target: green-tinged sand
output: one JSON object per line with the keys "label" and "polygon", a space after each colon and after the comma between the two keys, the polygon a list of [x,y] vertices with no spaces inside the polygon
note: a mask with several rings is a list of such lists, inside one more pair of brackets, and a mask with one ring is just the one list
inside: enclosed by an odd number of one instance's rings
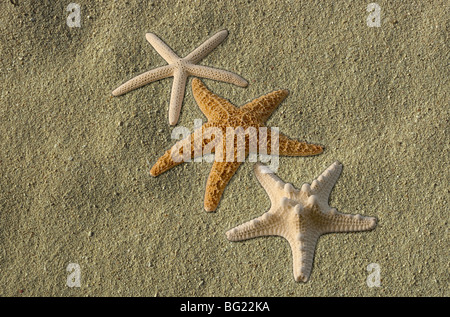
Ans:
{"label": "green-tinged sand", "polygon": [[[0,296],[449,296],[449,120],[449,7],[447,1],[377,1],[381,9],[381,27],[367,27],[367,1],[138,1],[97,1],[73,0],[81,6],[81,28],[69,28],[66,23],[68,1],[18,1],[0,1]],[[247,88],[210,80],[203,80],[210,89],[238,106],[276,89],[289,89],[289,96],[267,122],[290,137],[325,146],[324,154],[312,157],[280,157],[279,177],[297,187],[314,179],[337,159],[345,166],[329,201],[340,212],[378,217],[378,226],[371,232],[324,235],[319,241],[310,280],[305,284],[294,282],[290,247],[284,238],[260,238],[237,243],[228,241],[224,232],[267,211],[271,202],[253,174],[253,162],[244,163],[228,185],[216,213],[205,213],[202,200],[211,163],[186,163],[154,178],[149,175],[150,166],[174,143],[167,118],[172,78],[158,81],[119,97],[111,97],[111,92],[121,84],[144,71],[167,64],[145,39],[145,32],[154,32],[182,57],[222,28],[229,31],[228,38],[199,64],[232,71],[250,81]],[[206,119],[193,99],[189,77],[179,125],[192,129],[196,118]],[[80,287],[67,287],[69,263],[80,265]],[[368,287],[369,264],[379,264],[381,287]]]}

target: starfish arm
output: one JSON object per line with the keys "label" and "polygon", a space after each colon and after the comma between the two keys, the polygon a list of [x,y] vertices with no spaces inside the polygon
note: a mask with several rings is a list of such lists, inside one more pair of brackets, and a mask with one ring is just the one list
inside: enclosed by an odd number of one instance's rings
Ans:
{"label": "starfish arm", "polygon": [[321,175],[312,182],[311,187],[311,194],[316,194],[320,199],[326,200],[325,203],[328,203],[328,198],[342,171],[342,164],[338,162],[334,162],[331,166],[326,169]]}
{"label": "starfish arm", "polygon": [[233,241],[241,241],[263,236],[269,236],[280,235],[280,227],[278,223],[279,218],[270,211],[268,211],[261,216],[249,221],[242,224],[226,232],[226,236],[228,240]]}
{"label": "starfish arm", "polygon": [[207,212],[215,211],[219,203],[222,196],[224,190],[230,180],[242,162],[218,162],[214,161],[212,168],[207,181],[204,202],[204,207]]}
{"label": "starfish arm", "polygon": [[[205,123],[201,128],[203,133],[198,133],[195,131],[188,137],[184,139],[179,141],[162,155],[151,169],[150,174],[155,177],[176,166],[186,161],[202,156],[203,152],[203,148],[213,139],[204,137],[205,130],[212,126],[210,123]],[[214,153],[214,149],[215,148],[211,149],[211,153]],[[177,155],[175,151],[178,151]]]}
{"label": "starfish arm", "polygon": [[172,87],[170,103],[169,108],[169,125],[175,125],[178,121],[183,101],[185,92],[185,88],[187,79],[187,73],[181,70],[177,70],[174,74],[174,78]]}
{"label": "starfish arm", "polygon": [[196,64],[205,57],[221,43],[222,43],[225,38],[226,38],[228,34],[228,30],[221,30],[207,40],[188,55],[183,59],[187,60],[191,63]]}
{"label": "starfish arm", "polygon": [[238,75],[229,71],[214,68],[200,65],[189,64],[188,68],[189,73],[194,76],[230,83],[241,87],[245,87],[249,84],[245,79]]}
{"label": "starfish arm", "polygon": [[300,282],[307,282],[310,276],[312,270],[315,251],[318,239],[319,239],[320,235],[318,232],[307,232],[299,234],[295,237],[288,239],[292,251],[293,263],[293,272],[295,281]]}
{"label": "starfish arm", "polygon": [[146,39],[154,48],[158,53],[162,57],[169,63],[167,64],[171,64],[180,59],[178,55],[174,53],[172,49],[157,36],[153,33],[147,33],[146,35]]}
{"label": "starfish arm", "polygon": [[267,193],[271,201],[272,202],[276,200],[280,193],[283,189],[285,184],[281,179],[270,170],[270,168],[260,163],[256,163],[254,167],[254,172],[258,180]]}
{"label": "starfish arm", "polygon": [[201,110],[210,121],[217,121],[221,120],[226,119],[230,116],[230,114],[236,111],[236,108],[227,100],[218,96],[210,91],[197,77],[192,80],[192,85],[193,95],[198,105]]}
{"label": "starfish arm", "polygon": [[[155,177],[176,166],[184,162],[183,157],[183,149],[186,144],[187,140],[185,139],[180,141],[179,141],[170,149],[166,151],[164,155],[160,157],[157,161],[152,167],[150,171],[150,175]],[[179,154],[178,159],[174,159],[174,153],[175,149],[179,149]]]}
{"label": "starfish arm", "polygon": [[[276,139],[272,142],[272,137],[274,137],[274,134],[271,129],[267,129],[267,154],[289,156],[308,156],[315,155],[319,154],[323,152],[322,146],[299,141],[290,139],[282,133],[278,133],[278,153],[275,152],[277,144]],[[265,143],[262,140],[260,145]],[[273,147],[275,150],[273,151]]]}
{"label": "starfish arm", "polygon": [[246,104],[240,108],[243,111],[247,111],[253,114],[259,121],[259,122],[263,124],[280,104],[287,96],[289,92],[286,90],[278,90],[262,96]]}
{"label": "starfish arm", "polygon": [[329,210],[328,214],[323,214],[321,218],[322,227],[321,228],[322,234],[338,232],[351,232],[366,231],[371,230],[375,228],[377,223],[376,218],[370,217],[362,216],[358,214],[354,215],[350,214],[344,214],[339,212],[334,208]]}
{"label": "starfish arm", "polygon": [[170,65],[166,65],[146,72],[135,77],[126,82],[114,90],[112,93],[113,96],[119,96],[136,89],[141,87],[149,83],[172,76],[174,71],[174,67]]}

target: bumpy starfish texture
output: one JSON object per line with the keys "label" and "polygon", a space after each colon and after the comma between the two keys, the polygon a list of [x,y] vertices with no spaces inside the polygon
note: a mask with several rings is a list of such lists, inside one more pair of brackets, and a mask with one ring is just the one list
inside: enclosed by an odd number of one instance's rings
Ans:
{"label": "bumpy starfish texture", "polygon": [[249,84],[245,79],[231,72],[219,69],[199,65],[195,65],[204,58],[224,40],[228,34],[228,30],[221,30],[185,57],[181,58],[173,52],[173,50],[154,34],[150,33],[146,33],[146,39],[167,62],[169,65],[163,66],[149,71],[135,77],[115,89],[112,93],[115,96],[119,96],[133,90],[155,81],[173,76],[174,78],[172,86],[171,97],[169,107],[169,121],[170,125],[175,125],[178,121],[185,92],[186,81],[189,75],[231,83],[245,88]]}
{"label": "bumpy starfish texture", "polygon": [[[204,202],[205,211],[214,211],[217,207],[227,184],[243,161],[238,156],[240,148],[245,158],[250,153],[255,153],[255,149],[250,146],[250,141],[255,139],[261,144],[272,144],[272,138],[276,140],[271,129],[266,129],[266,136],[261,132],[265,122],[288,94],[287,90],[278,90],[258,98],[239,108],[235,107],[228,101],[214,94],[198,79],[194,78],[192,82],[193,95],[201,110],[209,120],[187,138],[179,141],[161,157],[157,161],[151,169],[150,175],[157,176],[177,165],[183,163],[183,160],[173,159],[177,157],[186,157],[190,160],[203,155],[206,149],[217,154],[207,181]],[[306,156],[319,154],[324,150],[321,146],[293,140],[279,133],[278,138],[278,155],[293,156]],[[245,134],[245,151],[243,151],[242,143],[238,144],[238,138],[233,136],[228,139],[234,142],[233,151],[228,145],[227,138],[228,128],[236,129],[240,127],[246,131],[251,131],[253,127],[253,134]],[[276,154],[276,149],[272,152],[272,147],[266,147],[266,154]],[[212,128],[214,134],[208,133]]]}
{"label": "bumpy starfish texture", "polygon": [[306,282],[310,277],[316,245],[320,236],[327,233],[340,232],[364,231],[373,229],[376,225],[376,218],[358,215],[343,214],[328,205],[329,196],[342,170],[342,166],[339,162],[335,162],[316,179],[310,184],[304,184],[300,190],[295,189],[290,183],[285,183],[280,179],[267,167],[259,163],[255,164],[255,174],[271,200],[271,209],[261,216],[234,228],[226,232],[227,238],[232,241],[240,241],[262,236],[280,236],[285,238],[289,243],[292,250],[294,279],[298,282]]}

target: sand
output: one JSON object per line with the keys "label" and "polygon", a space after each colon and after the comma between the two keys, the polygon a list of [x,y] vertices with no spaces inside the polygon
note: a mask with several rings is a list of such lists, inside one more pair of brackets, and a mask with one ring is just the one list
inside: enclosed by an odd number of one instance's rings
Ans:
{"label": "sand", "polygon": [[[449,296],[449,205],[449,7],[447,1],[377,1],[381,9],[381,27],[367,27],[367,1],[140,1],[76,1],[81,7],[81,27],[69,28],[66,23],[68,1],[17,1],[0,1],[0,296],[429,296]],[[338,159],[345,168],[330,198],[330,205],[342,212],[378,217],[378,226],[371,232],[326,235],[319,239],[311,279],[304,285],[293,280],[291,252],[287,241],[278,237],[260,238],[238,243],[228,242],[224,232],[267,211],[271,203],[254,176],[251,161],[242,165],[226,189],[217,212],[207,213],[202,209],[205,184],[211,165],[207,163],[183,164],[153,179],[148,170],[173,142],[168,121],[168,108],[172,79],[161,80],[119,97],[111,98],[111,91],[137,74],[166,63],[145,40],[145,32],[154,32],[183,57],[220,29],[228,29],[229,37],[199,64],[230,70],[249,80],[247,89],[211,80],[203,80],[210,89],[239,106],[273,90],[288,89],[291,93],[267,122],[289,136],[326,146],[323,154],[313,157],[280,157],[279,177],[299,188]],[[192,97],[189,79],[179,125],[192,129],[195,118],[205,119]],[[381,287],[368,287],[368,264],[379,264]],[[81,287],[68,287],[69,263],[78,264]]]}

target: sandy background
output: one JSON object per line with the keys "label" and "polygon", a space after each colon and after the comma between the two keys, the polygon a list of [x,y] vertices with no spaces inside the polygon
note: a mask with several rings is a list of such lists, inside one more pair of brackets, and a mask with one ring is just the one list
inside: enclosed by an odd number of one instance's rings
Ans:
{"label": "sandy background", "polygon": [[[449,287],[449,51],[449,7],[447,1],[377,1],[383,11],[381,28],[369,28],[366,23],[368,1],[219,1],[112,1],[75,1],[81,5],[81,28],[69,28],[66,24],[68,1],[15,1],[17,5],[0,1],[0,296],[429,296],[449,296]],[[229,29],[229,37],[199,64],[230,70],[249,80],[247,89],[206,79],[207,87],[239,106],[263,94],[283,88],[291,93],[267,123],[292,137],[326,146],[324,154],[307,158],[281,158],[278,176],[298,187],[314,179],[335,160],[341,161],[345,168],[331,196],[330,205],[342,212],[377,216],[379,224],[373,232],[325,235],[319,240],[311,278],[307,284],[294,283],[289,244],[282,238],[259,238],[235,244],[226,240],[225,231],[267,211],[271,202],[253,174],[253,163],[244,163],[230,183],[215,214],[203,211],[204,188],[211,164],[183,164],[154,179],[147,171],[171,144],[168,108],[172,79],[162,80],[117,98],[110,98],[112,89],[138,74],[166,63],[145,40],[145,32],[154,32],[183,57],[220,29]],[[195,118],[205,119],[192,97],[190,78],[179,124],[191,128]],[[368,264],[377,262],[381,268],[381,288],[369,288],[366,284]],[[68,263],[78,263],[81,269],[81,288],[66,287]]]}

